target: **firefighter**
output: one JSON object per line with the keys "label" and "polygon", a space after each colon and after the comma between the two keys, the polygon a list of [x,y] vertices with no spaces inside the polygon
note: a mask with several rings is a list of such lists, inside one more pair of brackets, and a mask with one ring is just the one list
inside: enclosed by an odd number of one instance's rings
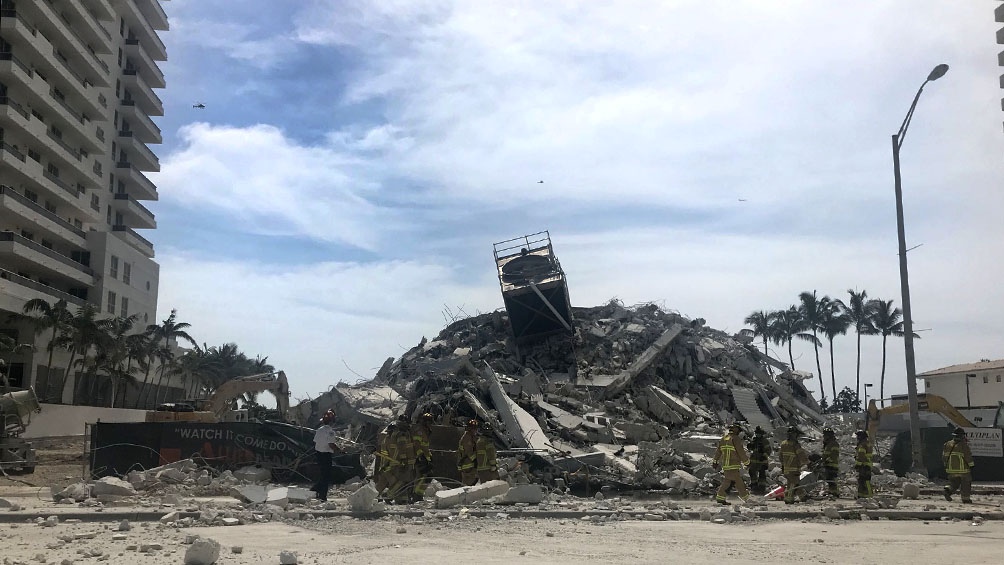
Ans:
{"label": "firefighter", "polygon": [[[796,502],[796,491],[799,487],[802,468],[808,464],[808,455],[799,442],[800,430],[793,426],[788,429],[786,440],[781,443],[779,453],[783,473],[787,482],[784,493],[784,504],[792,504]],[[802,501],[807,498],[804,492],[797,497]]]}
{"label": "firefighter", "polygon": [[728,430],[720,440],[714,456],[713,466],[716,470],[720,468],[724,474],[716,495],[716,501],[720,504],[727,505],[727,493],[729,488],[734,485],[741,500],[745,502],[749,495],[746,485],[741,475],[741,468],[743,464],[749,464],[750,459],[745,450],[741,438],[741,426],[734,422],[729,426]]}
{"label": "firefighter", "polygon": [[943,463],[949,478],[949,485],[944,487],[944,496],[947,501],[951,501],[954,492],[961,492],[962,503],[972,503],[971,494],[971,486],[972,480],[971,469],[975,466],[965,431],[961,428],[956,428],[953,432],[954,438],[945,443],[943,449]]}
{"label": "firefighter", "polygon": [[837,483],[837,479],[839,474],[839,464],[840,448],[834,430],[828,427],[823,429],[822,469],[824,478],[827,484],[827,494],[831,499],[835,499],[839,498],[839,487]]}
{"label": "firefighter", "polygon": [[416,456],[415,463],[416,476],[412,498],[417,501],[423,499],[428,481],[428,477],[432,470],[432,454],[430,446],[431,427],[434,422],[434,416],[430,413],[424,413],[418,419],[417,425],[413,426],[412,437]]}
{"label": "firefighter", "polygon": [[857,492],[857,498],[869,498],[873,496],[873,489],[871,484],[872,468],[872,446],[868,438],[868,433],[863,430],[856,431],[857,443],[855,453],[855,468],[857,472],[858,483]]}
{"label": "firefighter", "polygon": [[478,479],[477,470],[477,451],[478,435],[477,431],[479,426],[478,421],[474,419],[470,419],[466,424],[464,433],[460,439],[457,452],[458,462],[458,469],[460,473],[462,484],[468,486],[476,484]]}
{"label": "firefighter", "polygon": [[769,458],[772,453],[772,447],[765,430],[761,427],[757,426],[754,431],[754,435],[747,446],[750,453],[750,462],[748,468],[750,475],[751,491],[756,494],[765,494],[767,485],[767,478],[766,474]]}
{"label": "firefighter", "polygon": [[379,493],[383,493],[393,482],[397,460],[396,423],[391,422],[378,437],[378,447],[374,467],[374,476],[375,488]]}
{"label": "firefighter", "polygon": [[416,477],[415,470],[416,452],[411,430],[411,422],[403,415],[398,418],[394,440],[396,444],[396,464],[394,468],[394,480],[388,494],[396,503],[406,503],[410,501],[414,481]]}
{"label": "firefighter", "polygon": [[484,483],[494,480],[499,480],[497,457],[496,448],[491,435],[492,430],[488,424],[484,423],[479,429],[476,447],[477,475],[479,482]]}

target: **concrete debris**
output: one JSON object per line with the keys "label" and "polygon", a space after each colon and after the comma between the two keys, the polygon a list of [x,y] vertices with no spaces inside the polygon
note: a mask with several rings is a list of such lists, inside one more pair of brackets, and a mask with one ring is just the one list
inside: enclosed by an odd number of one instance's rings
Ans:
{"label": "concrete debris", "polygon": [[368,482],[357,489],[347,497],[350,508],[354,512],[372,512],[376,510],[378,492],[373,484]]}
{"label": "concrete debris", "polygon": [[538,504],[542,502],[544,497],[544,490],[540,485],[524,484],[511,487],[503,496],[501,502],[505,504],[515,504],[519,503],[534,504]]}
{"label": "concrete debris", "polygon": [[903,485],[903,497],[907,499],[915,500],[919,498],[920,492],[920,485],[913,483],[907,483]]}
{"label": "concrete debris", "polygon": [[438,491],[435,496],[435,503],[437,508],[447,508],[462,504],[468,504],[489,498],[506,494],[511,489],[507,482],[499,480],[495,480],[470,486]]}
{"label": "concrete debris", "polygon": [[268,483],[271,479],[271,470],[257,465],[243,467],[233,472],[233,476],[239,480],[250,482],[261,482]]}
{"label": "concrete debris", "polygon": [[184,565],[211,565],[215,563],[219,560],[220,552],[220,544],[214,540],[206,538],[198,538],[188,547],[185,553],[184,560]]}
{"label": "concrete debris", "polygon": [[91,495],[96,497],[102,495],[125,496],[132,496],[136,495],[136,490],[129,482],[115,477],[104,477],[94,482],[91,488]]}
{"label": "concrete debris", "polygon": [[282,550],[279,555],[279,561],[280,565],[296,565],[299,563],[297,554],[294,552],[286,550]]}

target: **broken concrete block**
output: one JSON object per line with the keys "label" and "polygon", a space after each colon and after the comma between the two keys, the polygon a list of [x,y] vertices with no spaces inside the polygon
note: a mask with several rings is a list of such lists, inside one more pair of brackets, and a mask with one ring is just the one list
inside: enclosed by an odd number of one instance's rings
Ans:
{"label": "broken concrete block", "polygon": [[246,485],[244,486],[236,487],[230,492],[234,497],[244,502],[252,504],[262,504],[266,502],[268,494],[266,487],[259,485]]}
{"label": "broken concrete block", "polygon": [[179,484],[184,482],[188,477],[185,472],[175,468],[168,468],[160,471],[156,474],[156,478],[160,481],[170,484]]}
{"label": "broken concrete block", "polygon": [[920,492],[920,488],[918,484],[912,483],[907,483],[903,485],[903,497],[907,499],[915,500],[919,498]]}
{"label": "broken concrete block", "polygon": [[280,565],[296,565],[299,563],[297,554],[293,552],[286,550],[282,550],[279,555],[280,559]]}
{"label": "broken concrete block", "polygon": [[90,497],[91,490],[91,486],[86,483],[76,483],[58,491],[53,487],[52,492],[53,500],[57,502],[66,499],[70,499],[80,503]]}
{"label": "broken concrete block", "polygon": [[672,472],[671,476],[679,478],[680,482],[679,486],[677,488],[684,490],[692,490],[697,487],[699,480],[693,475],[681,469],[677,469]]}
{"label": "broken concrete block", "polygon": [[372,483],[367,483],[348,496],[347,498],[350,508],[353,512],[371,512],[375,510],[375,505],[379,493]]}
{"label": "broken concrete block", "polygon": [[166,514],[160,518],[160,522],[166,524],[175,522],[179,518],[179,514],[177,511],[173,511],[167,514]]}
{"label": "broken concrete block", "polygon": [[222,524],[225,526],[236,526],[240,524],[240,520],[237,518],[228,517],[226,518],[222,518]]}
{"label": "broken concrete block", "polygon": [[512,486],[503,496],[501,503],[517,504],[515,503],[539,504],[543,499],[544,493],[543,489],[540,485],[530,484]]}
{"label": "broken concrete block", "polygon": [[823,512],[824,516],[830,519],[839,519],[840,517],[839,511],[835,507],[829,506],[823,508]]}
{"label": "broken concrete block", "polygon": [[198,538],[187,549],[185,553],[184,560],[184,565],[212,565],[219,560],[220,550],[220,544],[214,540],[205,538]]}
{"label": "broken concrete block", "polygon": [[250,465],[252,466],[246,466],[233,472],[233,476],[239,480],[249,482],[267,482],[271,480],[271,470],[260,466]]}
{"label": "broken concrete block", "polygon": [[0,498],[0,508],[7,508],[11,507],[11,503],[7,500],[2,498]]}
{"label": "broken concrete block", "polygon": [[287,497],[289,502],[301,504],[306,503],[315,498],[315,494],[311,491],[307,489],[299,487],[287,487]]}
{"label": "broken concrete block", "polygon": [[472,486],[446,490],[437,492],[435,496],[437,508],[446,508],[461,504],[469,504],[476,501],[505,494],[510,488],[507,482],[499,480],[482,483]]}
{"label": "broken concrete block", "polygon": [[268,491],[266,501],[267,504],[276,506],[283,509],[287,508],[289,503],[288,496],[288,487],[279,487]]}

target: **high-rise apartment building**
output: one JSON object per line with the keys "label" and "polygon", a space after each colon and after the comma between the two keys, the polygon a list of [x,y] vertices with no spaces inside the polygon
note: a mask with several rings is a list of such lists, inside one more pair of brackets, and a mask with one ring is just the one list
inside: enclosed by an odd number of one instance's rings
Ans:
{"label": "high-rise apartment building", "polygon": [[163,106],[155,90],[166,86],[157,62],[167,60],[166,48],[157,32],[169,30],[167,16],[159,0],[0,0],[0,330],[22,343],[36,339],[36,351],[1,355],[13,386],[35,386],[40,395],[58,401],[61,386],[48,383],[48,340],[35,334],[27,325],[7,322],[8,312],[20,312],[27,301],[37,297],[53,303],[61,299],[78,307],[89,301],[105,315],[137,315],[139,328],[155,322],[159,276],[153,245],[139,232],[156,228],[155,216],[142,202],[158,200],[157,188],[144,174],[161,168],[157,157],[147,146],[161,142],[161,132],[150,116],[163,116]]}

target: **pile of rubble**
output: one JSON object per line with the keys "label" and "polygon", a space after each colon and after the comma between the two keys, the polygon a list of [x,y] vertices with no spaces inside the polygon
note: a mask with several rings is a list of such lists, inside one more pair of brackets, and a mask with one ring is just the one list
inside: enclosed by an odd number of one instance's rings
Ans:
{"label": "pile of rubble", "polygon": [[812,375],[797,372],[758,351],[747,336],[730,335],[651,304],[628,307],[615,300],[595,308],[573,308],[574,332],[551,336],[531,343],[514,343],[504,310],[454,321],[431,340],[424,339],[399,358],[388,359],[370,382],[353,385],[342,384],[293,410],[299,421],[310,426],[326,409],[334,408],[347,437],[372,447],[380,430],[396,417],[431,412],[443,426],[457,426],[470,417],[491,424],[503,449],[521,461],[529,454],[538,464],[530,466],[541,482],[552,485],[555,478],[635,487],[664,488],[679,492],[706,491],[714,484],[709,458],[725,424],[735,420],[781,433],[789,425],[799,425],[807,435],[817,437],[824,422],[818,406],[801,382]]}

